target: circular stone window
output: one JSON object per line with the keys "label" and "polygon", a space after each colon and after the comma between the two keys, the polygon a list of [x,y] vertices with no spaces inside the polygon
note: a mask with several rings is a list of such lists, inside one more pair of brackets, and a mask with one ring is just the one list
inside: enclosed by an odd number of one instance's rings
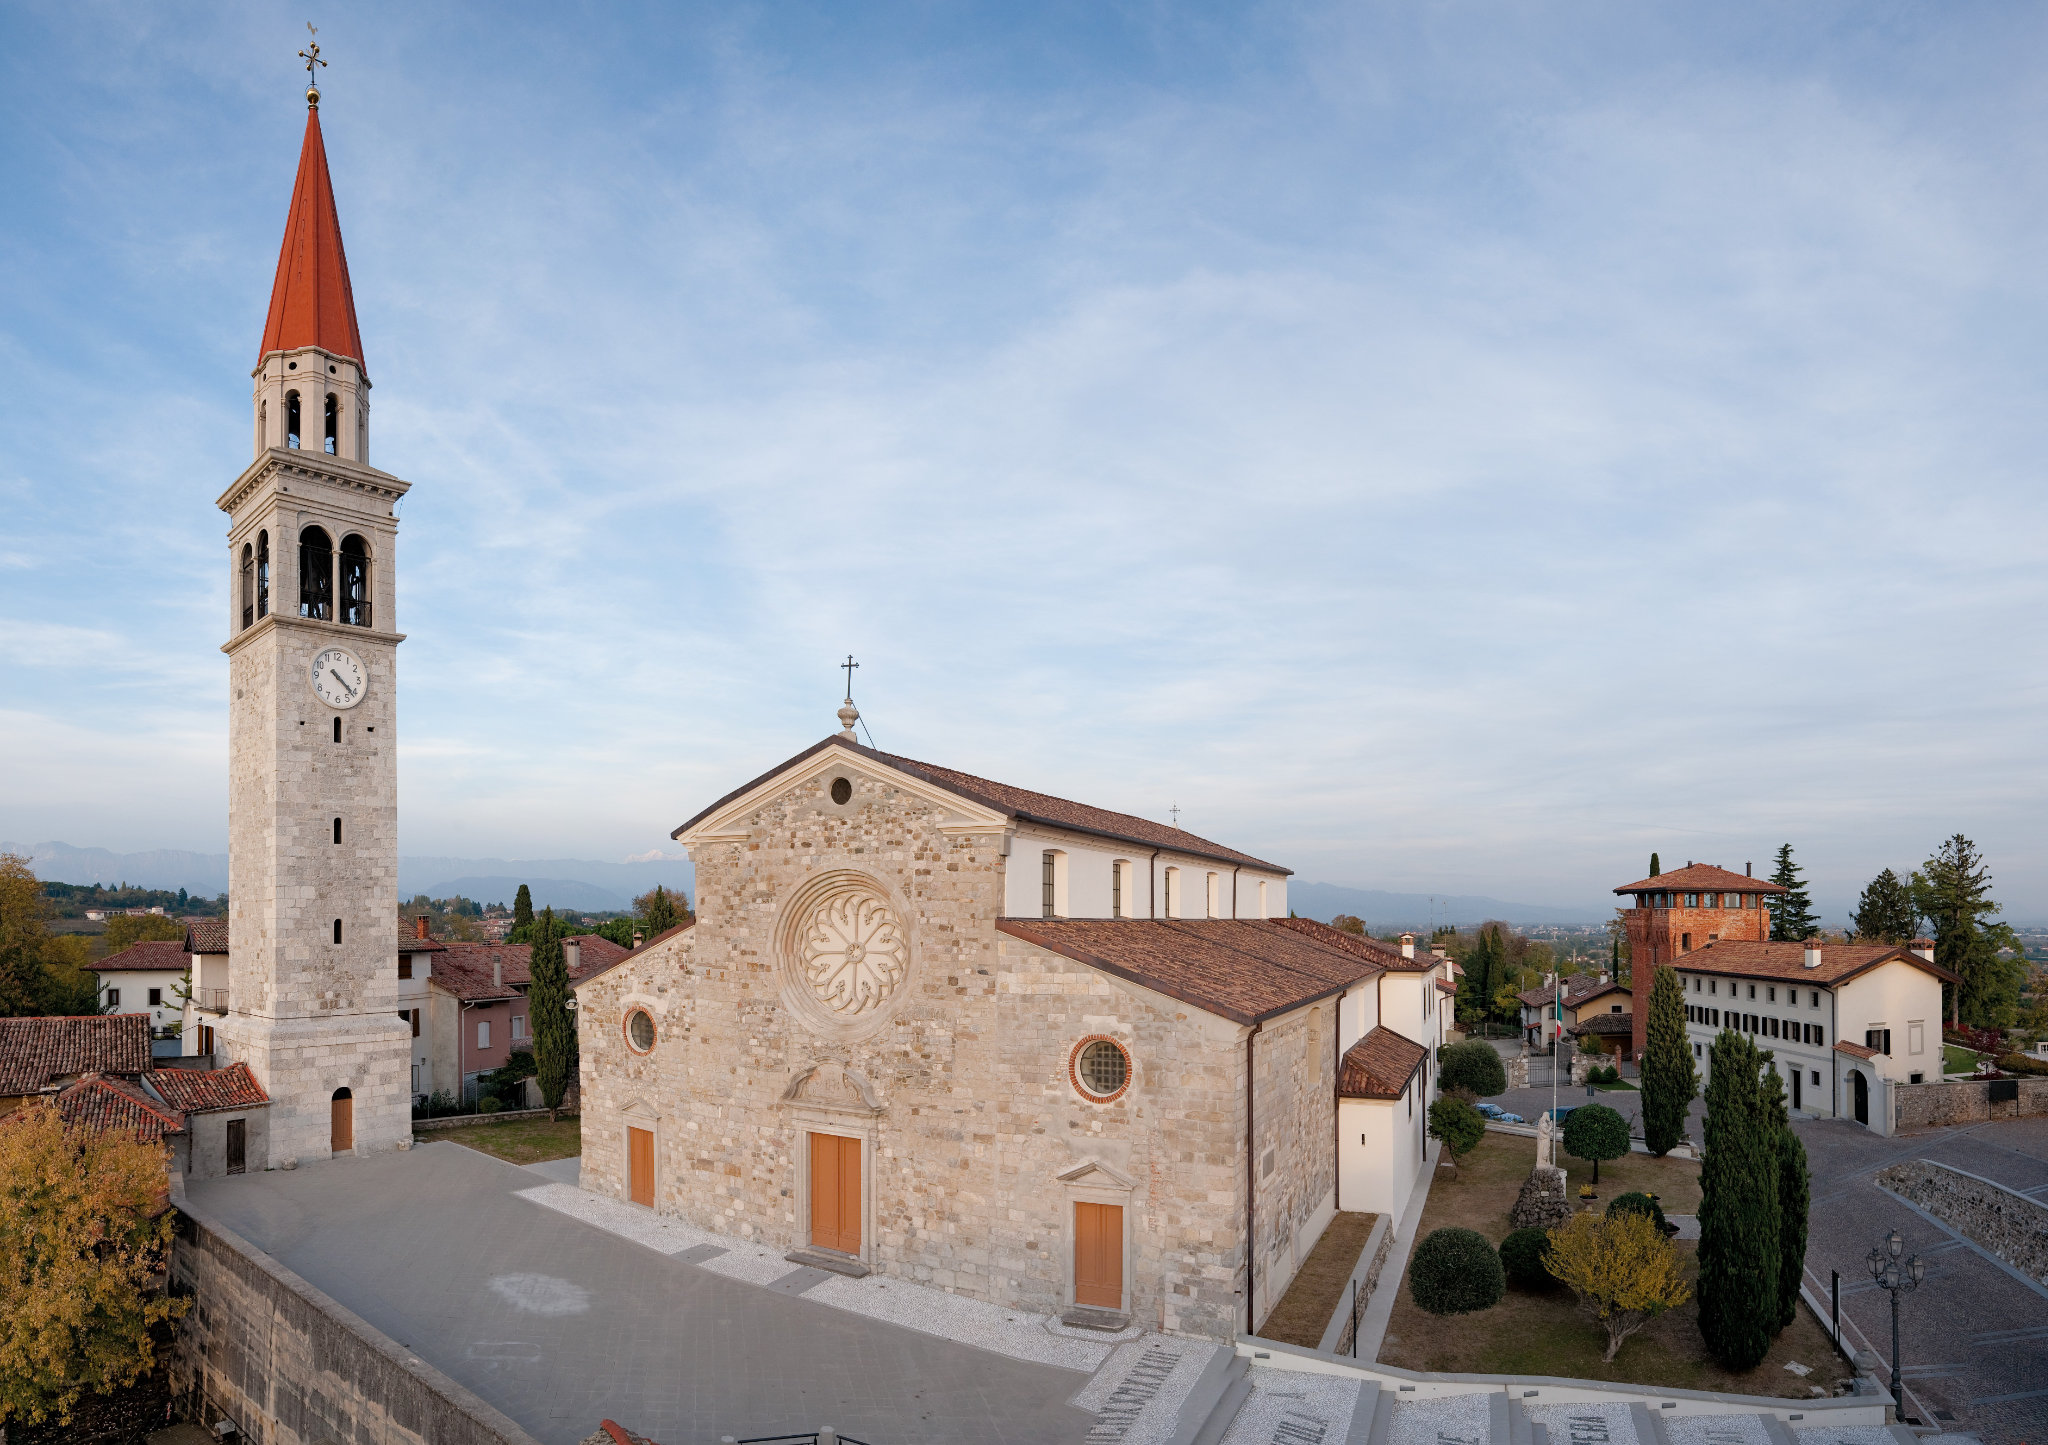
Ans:
{"label": "circular stone window", "polygon": [[625,1026],[626,1037],[630,1047],[636,1052],[646,1054],[654,1047],[656,1040],[656,1029],[650,1014],[645,1009],[635,1009],[627,1015]]}
{"label": "circular stone window", "polygon": [[1094,1102],[1109,1102],[1121,1096],[1128,1088],[1131,1076],[1131,1059],[1125,1048],[1115,1040],[1103,1036],[1082,1041],[1070,1058],[1070,1076],[1077,1090],[1085,1097]]}
{"label": "circular stone window", "polygon": [[830,797],[835,804],[844,805],[850,800],[852,792],[852,785],[848,779],[844,777],[834,778],[830,788]]}

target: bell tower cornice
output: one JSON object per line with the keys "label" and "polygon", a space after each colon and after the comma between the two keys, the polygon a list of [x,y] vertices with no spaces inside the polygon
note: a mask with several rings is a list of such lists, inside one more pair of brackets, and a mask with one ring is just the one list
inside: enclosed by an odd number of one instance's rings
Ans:
{"label": "bell tower cornice", "polygon": [[[367,509],[382,505],[382,515],[389,516],[390,506],[409,491],[411,483],[369,466],[330,454],[294,448],[274,447],[264,450],[215,502],[219,509],[233,516],[274,479],[277,491],[289,493],[293,484],[337,489],[361,497]],[[339,500],[328,494],[317,498],[324,503]]]}

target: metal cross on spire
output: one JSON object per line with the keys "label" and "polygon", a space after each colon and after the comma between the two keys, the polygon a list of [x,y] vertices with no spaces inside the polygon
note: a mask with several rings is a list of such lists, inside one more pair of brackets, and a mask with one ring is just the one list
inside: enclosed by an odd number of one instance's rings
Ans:
{"label": "metal cross on spire", "polygon": [[1178,817],[1180,810],[1177,803],[1169,809],[1172,819],[1172,824],[1176,829],[1178,826]]}
{"label": "metal cross on spire", "polygon": [[[320,48],[315,38],[310,40],[308,48],[298,52],[298,57],[305,61],[308,74],[307,101],[317,107],[320,97],[319,92],[315,83],[315,67],[325,68],[329,63],[320,58]],[[317,37],[317,28],[307,21],[307,26],[310,36]]]}
{"label": "metal cross on spire", "polygon": [[847,673],[846,692],[845,700],[849,703],[851,702],[851,672],[860,666],[849,652],[846,662],[838,666]]}

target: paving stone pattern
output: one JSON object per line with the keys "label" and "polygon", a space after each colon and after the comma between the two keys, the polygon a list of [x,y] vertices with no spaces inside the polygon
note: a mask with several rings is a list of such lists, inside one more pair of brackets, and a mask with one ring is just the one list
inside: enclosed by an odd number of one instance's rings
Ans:
{"label": "paving stone pattern", "polygon": [[1344,1445],[1358,1398],[1358,1383],[1355,1379],[1259,1368],[1254,1368],[1250,1377],[1254,1390],[1223,1438],[1222,1445]]}

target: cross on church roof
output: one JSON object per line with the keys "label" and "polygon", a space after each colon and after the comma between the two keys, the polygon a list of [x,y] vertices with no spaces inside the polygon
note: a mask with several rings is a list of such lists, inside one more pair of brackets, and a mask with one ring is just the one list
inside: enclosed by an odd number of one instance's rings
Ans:
{"label": "cross on church roof", "polygon": [[847,672],[846,694],[845,700],[849,703],[851,702],[851,672],[860,666],[849,653],[846,662],[840,665],[840,669]]}
{"label": "cross on church roof", "polygon": [[[310,105],[317,106],[320,99],[320,94],[315,83],[315,67],[325,68],[328,63],[320,58],[320,49],[316,38],[309,42],[309,48],[298,52],[298,56],[307,63],[308,79],[307,99]],[[310,35],[317,37],[317,29],[308,21],[307,26]]]}

